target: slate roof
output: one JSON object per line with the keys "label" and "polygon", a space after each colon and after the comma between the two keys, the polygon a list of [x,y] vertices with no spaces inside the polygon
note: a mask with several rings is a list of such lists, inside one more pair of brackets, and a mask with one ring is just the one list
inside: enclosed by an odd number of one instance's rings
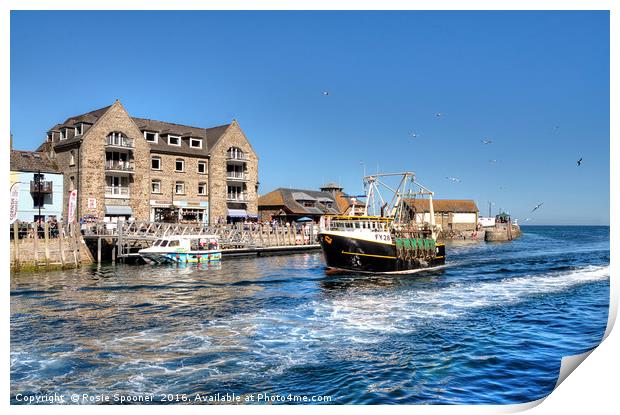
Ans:
{"label": "slate roof", "polygon": [[[433,199],[433,207],[435,212],[472,213],[480,211],[473,200],[451,200]],[[429,199],[404,199],[405,203],[418,212],[429,212]]]}
{"label": "slate roof", "polygon": [[[310,215],[337,214],[341,213],[338,209],[338,204],[331,193],[311,190],[279,188],[258,198],[258,205],[259,209],[274,208],[280,208],[292,214],[299,215]],[[306,207],[297,201],[318,201],[314,207]],[[333,207],[329,207],[319,201],[326,202],[331,201]]]}
{"label": "slate roof", "polygon": [[25,172],[36,172],[61,174],[61,172],[54,161],[50,159],[46,153],[29,151],[11,150],[10,157],[10,171]]}
{"label": "slate roof", "polygon": [[[208,155],[210,151],[231,124],[227,124],[209,128],[204,128],[173,123],[135,117],[131,117],[141,131],[150,131],[159,133],[159,137],[157,143],[149,143],[153,151],[158,152],[175,154]],[[111,107],[109,106],[79,115],[70,117],[61,124],[56,125],[49,131],[59,131],[63,128],[72,128],[77,124],[82,122],[86,123],[93,124]],[[168,145],[167,134],[182,137],[180,147]],[[203,141],[202,148],[190,148],[188,137],[201,138]],[[65,146],[79,141],[83,136],[77,136],[55,143],[55,145],[60,145]]]}

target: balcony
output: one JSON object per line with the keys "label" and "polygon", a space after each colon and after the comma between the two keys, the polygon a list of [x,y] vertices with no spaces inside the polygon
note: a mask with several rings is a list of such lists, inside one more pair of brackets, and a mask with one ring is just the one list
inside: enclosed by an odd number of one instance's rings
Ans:
{"label": "balcony", "polygon": [[106,139],[106,147],[113,147],[125,149],[134,149],[134,140],[123,136],[108,136]]}
{"label": "balcony", "polygon": [[234,152],[228,151],[226,155],[226,160],[229,161],[240,161],[244,162],[249,160],[248,156],[244,153],[240,152]]}
{"label": "balcony", "polygon": [[243,192],[239,193],[227,193],[227,199],[225,199],[229,202],[245,202],[249,199],[248,198],[247,192]]}
{"label": "balcony", "polygon": [[124,198],[129,198],[130,194],[129,189],[129,187],[115,186],[106,186],[106,188],[105,197]]}
{"label": "balcony", "polygon": [[247,181],[248,177],[246,173],[245,172],[227,171],[226,176],[227,180],[230,181]]}
{"label": "balcony", "polygon": [[30,181],[30,192],[33,193],[39,193],[46,194],[53,193],[53,182],[51,181],[39,181],[34,180]]}
{"label": "balcony", "polygon": [[112,160],[106,160],[105,166],[105,170],[108,171],[121,172],[134,174],[134,165],[131,163],[126,161]]}

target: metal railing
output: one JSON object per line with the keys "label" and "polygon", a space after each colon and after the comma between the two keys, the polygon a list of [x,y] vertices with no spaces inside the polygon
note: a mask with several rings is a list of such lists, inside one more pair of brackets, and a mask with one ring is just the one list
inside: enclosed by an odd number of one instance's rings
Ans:
{"label": "metal railing", "polygon": [[119,238],[125,240],[152,240],[172,236],[195,235],[217,235],[220,244],[224,249],[237,248],[248,248],[278,246],[309,245],[317,245],[317,229],[312,225],[299,226],[295,225],[285,225],[245,224],[241,223],[237,224],[209,225],[201,223],[186,224],[139,221],[123,221],[116,223],[94,223],[86,226],[83,231],[85,237],[97,237],[106,236]]}
{"label": "metal railing", "polygon": [[130,194],[129,187],[113,186],[106,186],[106,189],[105,196],[125,196],[129,197]]}
{"label": "metal railing", "polygon": [[113,170],[118,171],[133,172],[134,170],[134,166],[132,163],[124,161],[112,160],[106,160],[105,169],[106,170]]}
{"label": "metal railing", "polygon": [[227,193],[227,201],[238,201],[242,202],[248,200],[248,196],[246,191],[241,193]]}
{"label": "metal railing", "polygon": [[30,182],[30,192],[33,193],[52,193],[53,191],[53,182],[51,181],[41,181],[33,180],[31,181]]}
{"label": "metal railing", "polygon": [[247,180],[247,175],[243,172],[227,171],[227,176],[226,174],[227,179]]}
{"label": "metal railing", "polygon": [[245,161],[249,160],[248,156],[244,153],[238,152],[227,152],[226,157],[227,160],[236,160]]}
{"label": "metal railing", "polygon": [[125,137],[113,136],[108,136],[106,139],[106,146],[110,146],[126,148],[134,148],[134,140],[130,138]]}

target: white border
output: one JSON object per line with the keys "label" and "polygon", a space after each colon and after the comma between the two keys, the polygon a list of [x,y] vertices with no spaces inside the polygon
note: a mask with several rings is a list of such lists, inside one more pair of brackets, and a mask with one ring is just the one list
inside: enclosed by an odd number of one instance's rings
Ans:
{"label": "white border", "polygon": [[[107,9],[126,10],[156,9],[161,10],[241,10],[245,9],[262,10],[428,10],[611,10],[611,125],[610,136],[616,137],[617,91],[618,55],[617,49],[619,3],[611,0],[571,0],[567,1],[551,0],[506,0],[502,1],[476,0],[396,1],[387,0],[376,2],[366,0],[354,1],[317,0],[313,1],[231,1],[218,3],[181,0],[170,2],[151,0],[98,0],[87,2],[72,0],[58,0],[52,3],[47,0],[30,1],[26,0],[6,0],[0,4],[2,12],[0,19],[1,73],[2,108],[0,122],[6,135],[10,129],[9,117],[10,105],[10,10],[63,10],[82,9],[103,10]],[[612,297],[608,329],[606,333],[609,337],[589,356],[587,364],[581,365],[573,376],[569,376],[533,413],[565,412],[570,413],[609,413],[617,404],[618,334],[611,331],[617,312],[618,293],[615,255],[618,247],[618,219],[612,214],[610,218],[611,232],[611,291]],[[319,413],[349,411],[364,414],[373,414],[382,409],[371,406],[340,407],[284,406],[237,407],[229,406],[190,408],[175,406],[174,411],[191,411],[227,413],[263,413],[267,411],[276,413],[307,412]],[[525,409],[541,402],[527,404],[506,406],[470,406],[448,407],[388,406],[385,410],[401,413],[505,413]],[[6,283],[5,299],[2,303],[4,332],[4,358],[2,362],[4,377],[4,403],[9,404],[9,378],[10,368],[8,356],[9,352],[9,291]],[[619,212],[618,194],[620,171],[618,165],[618,144],[610,140],[611,212]],[[73,407],[31,407],[17,406],[7,408],[13,412],[26,413],[43,411],[84,413],[85,408]],[[8,242],[2,239],[5,264],[8,274]],[[5,166],[9,166],[8,153],[7,148],[0,155]],[[117,407],[113,411],[133,411],[147,408]],[[148,407],[149,411],[164,412],[170,407]],[[8,181],[1,181],[3,195],[8,193]],[[96,412],[108,412],[108,407],[87,408]],[[8,198],[1,198],[5,213],[8,209]]]}

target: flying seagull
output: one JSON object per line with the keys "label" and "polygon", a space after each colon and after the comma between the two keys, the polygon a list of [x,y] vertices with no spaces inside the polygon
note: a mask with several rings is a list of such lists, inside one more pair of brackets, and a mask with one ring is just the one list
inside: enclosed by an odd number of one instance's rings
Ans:
{"label": "flying seagull", "polygon": [[535,209],[532,209],[531,213],[538,209],[539,208],[545,203],[543,202],[539,204],[535,207],[533,208]]}
{"label": "flying seagull", "polygon": [[443,116],[443,114],[439,112],[434,115],[438,118],[439,118]]}
{"label": "flying seagull", "polygon": [[498,162],[497,161],[496,159],[493,159],[488,161],[493,164]]}
{"label": "flying seagull", "polygon": [[327,96],[329,95],[329,91],[324,91],[323,90],[322,95]]}
{"label": "flying seagull", "polygon": [[482,143],[486,145],[489,144],[493,143],[492,142],[492,140],[481,139]]}
{"label": "flying seagull", "polygon": [[446,177],[446,179],[451,181],[454,182],[459,182],[462,181],[458,178],[454,177]]}
{"label": "flying seagull", "polygon": [[582,162],[583,159],[581,157],[577,162],[577,166],[580,166]]}
{"label": "flying seagull", "polygon": [[417,134],[413,132],[410,132],[409,134],[412,138],[416,138],[417,136]]}
{"label": "flying seagull", "polygon": [[526,222],[530,220],[531,220],[531,218],[527,218],[525,219],[521,222]]}

